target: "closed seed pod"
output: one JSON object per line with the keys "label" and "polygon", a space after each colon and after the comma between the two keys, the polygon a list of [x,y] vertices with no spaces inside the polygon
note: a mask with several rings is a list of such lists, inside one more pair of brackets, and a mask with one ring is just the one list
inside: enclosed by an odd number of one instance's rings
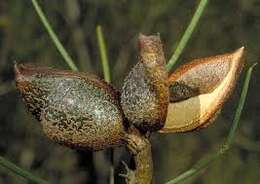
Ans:
{"label": "closed seed pod", "polygon": [[134,66],[126,78],[123,87],[121,97],[121,103],[124,113],[130,124],[134,125],[140,130],[145,132],[148,131],[154,131],[158,130],[163,127],[166,117],[167,113],[167,109],[169,101],[169,91],[167,78],[168,76],[167,72],[165,68],[165,59],[164,55],[161,41],[159,35],[153,36],[147,36],[140,34],[139,37],[139,59],[138,63]]}
{"label": "closed seed pod", "polygon": [[15,64],[15,76],[16,84],[28,109],[41,123],[44,132],[48,137],[54,141],[72,148],[94,150],[98,150],[123,144],[124,133],[123,118],[122,111],[119,104],[118,94],[110,85],[93,75],[88,75],[69,71],[57,70],[45,67],[36,67],[31,65]]}
{"label": "closed seed pod", "polygon": [[167,117],[165,125],[160,131],[161,133],[184,132],[199,128],[204,128],[214,120],[226,100],[227,100],[235,86],[239,74],[243,66],[244,60],[244,49],[243,47],[232,53],[215,56],[202,59],[197,59],[189,63],[182,66],[169,76],[170,94],[170,104],[169,104]]}

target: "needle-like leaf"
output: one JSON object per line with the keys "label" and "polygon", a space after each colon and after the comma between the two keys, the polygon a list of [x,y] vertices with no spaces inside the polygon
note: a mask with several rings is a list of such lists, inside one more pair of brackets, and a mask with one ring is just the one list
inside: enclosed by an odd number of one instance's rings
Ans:
{"label": "needle-like leaf", "polygon": [[38,177],[33,175],[33,174],[28,171],[26,171],[26,170],[19,167],[13,163],[4,158],[0,156],[0,167],[1,167],[14,173],[17,175],[18,175],[33,183],[38,184],[48,184],[48,182]]}
{"label": "needle-like leaf", "polygon": [[111,80],[109,64],[107,53],[107,50],[105,42],[104,37],[102,30],[102,28],[99,24],[96,28],[96,33],[98,41],[99,48],[100,54],[102,65],[104,77],[105,81],[110,82],[111,82]]}
{"label": "needle-like leaf", "polygon": [[62,56],[71,69],[71,70],[76,71],[78,71],[78,69],[74,63],[74,62],[71,57],[66,50],[60,41],[58,37],[51,26],[38,3],[37,0],[31,0],[36,12],[37,12],[38,16],[39,16],[51,39]]}
{"label": "needle-like leaf", "polygon": [[181,54],[186,46],[191,36],[195,29],[198,24],[200,17],[201,17],[208,2],[208,0],[201,0],[190,22],[181,39],[175,51],[171,57],[169,61],[166,66],[167,70],[170,71],[175,64],[179,58]]}

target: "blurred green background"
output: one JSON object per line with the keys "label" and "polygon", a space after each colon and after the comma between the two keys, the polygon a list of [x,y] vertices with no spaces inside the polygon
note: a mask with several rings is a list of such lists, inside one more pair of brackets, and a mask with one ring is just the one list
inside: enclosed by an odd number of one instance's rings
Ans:
{"label": "blurred green background", "polygon": [[[44,178],[52,183],[73,184],[107,183],[108,171],[107,150],[94,153],[72,150],[53,143],[43,136],[39,123],[28,114],[18,94],[13,87],[13,64],[15,60],[22,63],[29,62],[39,65],[50,66],[62,69],[69,69],[52,43],[34,10],[31,1],[9,0],[0,0],[0,7],[0,155]],[[113,85],[120,89],[124,78],[132,67],[137,61],[137,36],[140,31],[146,34],[160,33],[164,46],[166,57],[170,58],[192,16],[199,1],[191,0],[128,0],[57,0],[53,1],[41,0],[41,5],[58,35],[76,62],[81,71],[94,73],[102,77],[102,71],[95,29],[98,24],[102,25],[107,46],[111,69]],[[242,46],[247,48],[247,62],[246,67],[259,60],[260,42],[260,0],[228,0],[222,1],[210,0],[201,21],[180,58],[178,64],[184,63],[190,59],[214,55],[231,51]],[[232,148],[227,154],[204,170],[198,175],[183,183],[208,184],[234,184],[251,184],[260,183],[260,83],[259,78],[260,72],[258,64],[255,69],[251,82],[247,100],[241,120],[241,125]],[[213,125],[206,129],[183,134],[152,135],[153,155],[155,170],[155,183],[164,183],[187,169],[199,159],[219,148],[230,128],[241,90],[244,72],[232,96]],[[125,172],[120,161],[124,160],[129,163],[130,159],[128,154],[124,148],[117,148],[115,153],[116,161],[116,174]],[[15,184],[26,183],[23,179],[7,172],[0,168],[0,184],[5,183]],[[116,177],[116,183],[124,183],[120,177]]]}

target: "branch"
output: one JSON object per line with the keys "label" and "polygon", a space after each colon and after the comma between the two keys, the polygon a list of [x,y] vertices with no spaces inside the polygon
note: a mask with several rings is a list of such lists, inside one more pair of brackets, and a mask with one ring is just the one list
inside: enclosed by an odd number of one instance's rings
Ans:
{"label": "branch", "polygon": [[198,24],[199,20],[202,15],[207,4],[208,0],[201,0],[190,22],[181,39],[174,53],[171,57],[169,61],[166,66],[166,68],[169,72],[170,71],[179,58],[188,42],[193,32]]}
{"label": "branch", "polygon": [[233,142],[236,131],[239,124],[240,119],[243,108],[245,101],[249,85],[251,76],[252,74],[253,69],[256,65],[258,63],[255,63],[248,69],[244,83],[242,92],[240,98],[239,104],[236,111],[235,117],[233,121],[233,123],[230,131],[225,144],[228,146]]}
{"label": "branch", "polygon": [[131,128],[127,138],[127,147],[134,159],[135,165],[135,169],[133,170],[129,169],[126,164],[124,164],[126,168],[127,172],[126,174],[122,174],[120,175],[126,178],[126,183],[129,184],[150,184],[152,183],[153,173],[153,163],[152,159],[151,146],[150,142],[146,136],[141,134],[137,129],[133,128]]}
{"label": "branch", "polygon": [[0,166],[24,178],[33,183],[38,184],[48,184],[48,182],[36,176],[35,176],[28,171],[25,170],[17,166],[13,163],[0,156]]}
{"label": "branch", "polygon": [[230,147],[233,142],[235,133],[239,124],[240,119],[241,115],[244,105],[250,81],[253,69],[255,67],[256,63],[250,67],[247,72],[243,87],[238,106],[236,112],[235,117],[233,121],[232,126],[227,137],[227,139],[218,151],[214,154],[212,154],[203,159],[199,161],[192,167],[188,170],[183,173],[172,180],[167,182],[166,184],[175,184],[179,183],[196,174],[200,171],[206,167],[212,162],[217,159],[228,151]]}
{"label": "branch", "polygon": [[76,71],[78,71],[78,69],[74,63],[74,62],[68,53],[63,46],[56,34],[53,30],[53,29],[47,19],[37,1],[38,0],[31,0],[35,10],[40,18],[51,39],[62,56],[71,69],[71,70]]}

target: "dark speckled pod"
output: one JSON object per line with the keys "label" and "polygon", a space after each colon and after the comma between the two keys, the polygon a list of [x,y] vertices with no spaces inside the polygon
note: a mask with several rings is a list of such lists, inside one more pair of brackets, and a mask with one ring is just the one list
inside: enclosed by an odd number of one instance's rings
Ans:
{"label": "dark speckled pod", "polygon": [[121,104],[126,117],[130,123],[134,124],[139,130],[145,131],[156,131],[162,128],[165,122],[169,100],[169,91],[167,77],[167,72],[165,69],[165,59],[164,55],[161,41],[159,35],[151,36],[147,36],[140,34],[139,37],[139,48],[140,52],[139,57],[139,61],[133,68],[126,78],[124,84],[121,97]]}
{"label": "dark speckled pod", "polygon": [[44,133],[51,139],[61,144],[74,148],[94,150],[99,150],[123,144],[124,135],[123,114],[119,104],[118,94],[110,85],[93,75],[88,75],[67,71],[57,70],[45,67],[37,67],[30,65],[15,64],[15,77],[17,86],[29,111],[41,122]]}

